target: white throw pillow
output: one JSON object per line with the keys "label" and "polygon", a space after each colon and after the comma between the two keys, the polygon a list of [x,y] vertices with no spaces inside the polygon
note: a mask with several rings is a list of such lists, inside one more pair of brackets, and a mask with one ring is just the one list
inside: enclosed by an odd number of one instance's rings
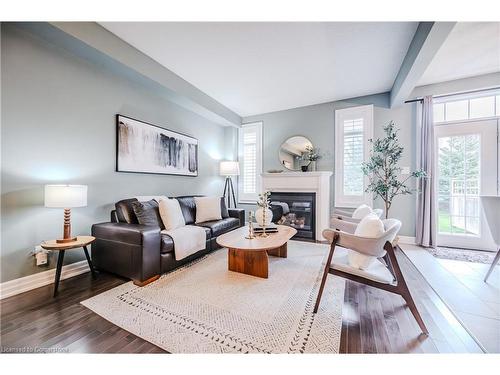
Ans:
{"label": "white throw pillow", "polygon": [[361,220],[362,219],[369,214],[372,213],[372,208],[365,204],[363,204],[361,205],[355,209],[352,215],[352,218]]}
{"label": "white throw pillow", "polygon": [[196,218],[195,222],[196,224],[208,221],[217,220],[222,220],[221,211],[221,197],[195,197],[196,211]]}
{"label": "white throw pillow", "polygon": [[[375,238],[380,237],[385,231],[383,222],[377,215],[372,213],[364,217],[357,226],[354,235],[362,237]],[[364,270],[368,268],[377,257],[370,256],[356,252],[352,250],[349,250],[348,255],[349,264],[353,267],[359,269]]]}
{"label": "white throw pillow", "polygon": [[159,204],[159,213],[165,228],[165,230],[172,230],[180,227],[185,226],[185,221],[179,203],[176,199],[160,199]]}

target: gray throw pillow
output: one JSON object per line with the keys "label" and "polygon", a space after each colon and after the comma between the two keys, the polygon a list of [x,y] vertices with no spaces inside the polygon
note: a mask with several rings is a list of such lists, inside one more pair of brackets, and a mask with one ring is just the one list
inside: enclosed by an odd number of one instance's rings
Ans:
{"label": "gray throw pillow", "polygon": [[154,199],[149,201],[143,202],[137,201],[132,203],[132,207],[135,214],[137,218],[139,224],[144,225],[159,226],[163,231],[164,226],[160,216],[158,203]]}
{"label": "gray throw pillow", "polygon": [[229,217],[228,208],[227,210],[226,203],[224,197],[221,197],[221,217],[224,219]]}

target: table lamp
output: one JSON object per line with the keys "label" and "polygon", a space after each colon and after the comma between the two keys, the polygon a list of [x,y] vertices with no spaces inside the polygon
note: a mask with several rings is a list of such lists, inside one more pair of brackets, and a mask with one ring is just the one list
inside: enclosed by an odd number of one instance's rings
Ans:
{"label": "table lamp", "polygon": [[87,185],[45,185],[45,207],[56,208],[64,208],[64,218],[63,239],[56,239],[57,243],[66,243],[76,241],[78,237],[71,237],[71,208],[78,207],[83,207],[87,205]]}
{"label": "table lamp", "polygon": [[234,188],[232,182],[231,176],[237,176],[240,174],[239,167],[239,163],[236,161],[220,161],[220,175],[226,177],[224,191],[224,198],[226,198],[226,192],[227,194],[227,205],[229,209],[231,206],[231,196],[233,201],[235,209],[236,207],[236,202]]}

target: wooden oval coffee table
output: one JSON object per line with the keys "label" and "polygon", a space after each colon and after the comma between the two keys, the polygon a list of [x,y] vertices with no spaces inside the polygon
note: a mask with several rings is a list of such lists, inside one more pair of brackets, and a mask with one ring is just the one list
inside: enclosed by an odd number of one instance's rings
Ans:
{"label": "wooden oval coffee table", "polygon": [[220,246],[228,248],[228,270],[263,278],[268,278],[268,255],[287,258],[287,241],[297,233],[296,229],[288,226],[278,225],[278,232],[269,234],[268,238],[262,238],[257,236],[253,239],[247,239],[244,237],[248,235],[248,226],[242,227],[218,237],[216,241]]}

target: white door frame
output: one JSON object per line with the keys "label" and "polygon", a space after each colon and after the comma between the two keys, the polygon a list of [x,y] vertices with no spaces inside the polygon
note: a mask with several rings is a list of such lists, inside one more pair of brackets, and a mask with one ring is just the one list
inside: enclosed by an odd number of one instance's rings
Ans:
{"label": "white door frame", "polygon": [[[472,134],[479,134],[481,147],[480,164],[481,177],[480,186],[480,195],[497,195],[498,186],[499,160],[497,135],[498,123],[497,119],[489,119],[487,120],[475,120],[435,125],[435,165],[436,177],[433,182],[436,194],[436,201],[435,208],[438,212],[438,189],[439,171],[438,167],[439,149],[439,144],[438,139],[441,137],[456,136]],[[480,232],[479,236],[455,234],[439,234],[439,226],[437,229],[437,242],[438,246],[448,246],[452,247],[478,249],[495,251],[495,245],[488,228],[481,205],[480,207]],[[436,211],[436,219],[440,216]]]}

